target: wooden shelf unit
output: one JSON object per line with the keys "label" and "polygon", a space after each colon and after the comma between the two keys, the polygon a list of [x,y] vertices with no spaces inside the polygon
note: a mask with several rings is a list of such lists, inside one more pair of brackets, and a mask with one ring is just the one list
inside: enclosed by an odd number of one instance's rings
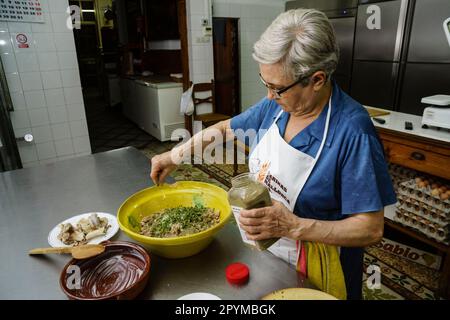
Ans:
{"label": "wooden shelf unit", "polygon": [[[386,160],[391,163],[428,174],[433,175],[446,180],[450,180],[450,171],[448,169],[450,162],[450,143],[440,141],[377,127],[377,129],[383,144],[385,152]],[[450,299],[450,246],[436,241],[408,227],[402,225],[389,219],[385,218],[385,226],[435,248],[443,254],[443,264],[441,267],[441,276],[439,280],[439,288],[437,294],[443,298]]]}

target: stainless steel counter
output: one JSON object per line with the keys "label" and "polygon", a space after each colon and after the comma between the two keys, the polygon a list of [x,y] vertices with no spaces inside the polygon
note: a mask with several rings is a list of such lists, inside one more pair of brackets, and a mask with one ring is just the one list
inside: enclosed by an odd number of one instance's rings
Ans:
{"label": "stainless steel counter", "polygon": [[[85,212],[100,211],[115,214],[121,203],[132,194],[151,185],[149,160],[135,148],[125,148],[117,150],[66,160],[42,166],[14,171],[0,173],[0,299],[66,299],[59,286],[59,275],[64,265],[70,260],[69,256],[50,255],[44,256],[28,256],[27,251],[33,247],[48,247],[47,236],[50,230],[58,223],[69,217]],[[256,299],[276,289],[301,286],[311,287],[308,282],[298,277],[296,271],[288,265],[267,252],[256,252],[244,246],[234,222],[230,222],[225,228],[221,230],[209,247],[198,255],[184,259],[172,260],[151,255],[152,262],[149,282],[140,299],[176,299],[185,294],[195,292],[207,292],[217,295],[223,299]],[[250,279],[248,284],[240,287],[231,286],[226,281],[224,272],[227,265],[237,261],[245,263],[250,267]],[[133,241],[120,231],[112,240]]]}

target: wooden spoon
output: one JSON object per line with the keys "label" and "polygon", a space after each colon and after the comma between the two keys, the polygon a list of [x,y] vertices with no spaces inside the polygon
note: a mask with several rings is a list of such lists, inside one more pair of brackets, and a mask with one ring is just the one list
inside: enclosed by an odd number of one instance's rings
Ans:
{"label": "wooden spoon", "polygon": [[71,256],[76,259],[86,259],[100,254],[105,251],[105,246],[98,244],[87,244],[89,245],[84,245],[72,247],[68,247],[46,248],[39,248],[33,249],[29,251],[29,255],[43,254],[54,253],[61,254],[65,254],[69,253],[73,255]]}

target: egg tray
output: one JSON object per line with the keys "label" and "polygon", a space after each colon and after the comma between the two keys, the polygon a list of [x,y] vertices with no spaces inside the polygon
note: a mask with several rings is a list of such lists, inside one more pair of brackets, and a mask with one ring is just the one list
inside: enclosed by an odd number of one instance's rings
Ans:
{"label": "egg tray", "polygon": [[446,213],[417,200],[403,195],[398,195],[398,201],[395,207],[400,208],[405,210],[411,213],[422,216],[424,218],[440,225],[443,227],[450,224],[450,213]]}
{"label": "egg tray", "polygon": [[432,239],[445,244],[450,244],[450,234],[448,226],[443,228],[436,224],[420,216],[412,214],[407,211],[403,209],[397,209],[394,216],[394,221],[411,228],[424,235]]}
{"label": "egg tray", "polygon": [[401,183],[402,183],[409,180],[414,178],[417,174],[418,173],[414,170],[410,169],[397,165],[393,164],[389,164],[389,171],[394,189],[396,192],[400,187]]}
{"label": "egg tray", "polygon": [[435,209],[443,212],[446,214],[450,213],[450,199],[443,200],[438,197],[431,194],[431,190],[430,186],[421,188],[417,186],[414,180],[409,180],[400,184],[400,188],[397,190],[398,194],[414,199],[427,205]]}

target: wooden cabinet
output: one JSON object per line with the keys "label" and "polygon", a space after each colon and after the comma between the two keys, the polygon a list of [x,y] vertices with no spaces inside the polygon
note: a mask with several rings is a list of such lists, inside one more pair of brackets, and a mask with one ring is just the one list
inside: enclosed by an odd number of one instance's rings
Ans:
{"label": "wooden cabinet", "polygon": [[382,139],[386,157],[389,162],[402,165],[409,168],[433,175],[450,180],[450,172],[449,168],[450,164],[450,146],[444,143],[439,143],[434,140],[421,138],[416,137],[412,138],[408,135],[384,131],[379,129],[380,138]]}
{"label": "wooden cabinet", "polygon": [[[403,133],[378,127],[377,129],[383,144],[387,161],[399,165],[425,173],[449,180],[450,180],[450,143],[448,143]],[[387,227],[407,235],[431,246],[441,252],[444,256],[444,262],[441,270],[442,274],[439,283],[439,295],[450,300],[450,246],[435,241],[417,232],[391,220],[385,218],[385,224]]]}

